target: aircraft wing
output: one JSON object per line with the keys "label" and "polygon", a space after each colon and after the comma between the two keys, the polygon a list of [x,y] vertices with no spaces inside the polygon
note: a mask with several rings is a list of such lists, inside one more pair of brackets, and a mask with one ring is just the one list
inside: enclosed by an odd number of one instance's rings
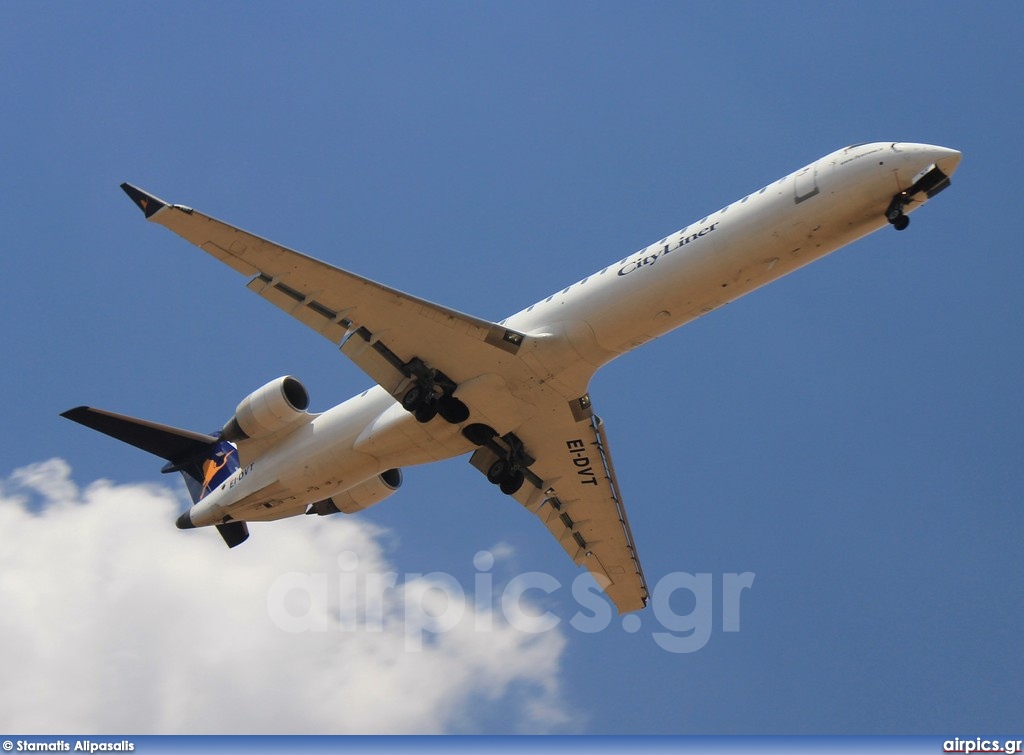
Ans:
{"label": "aircraft wing", "polygon": [[[578,566],[586,566],[621,613],[641,610],[646,604],[649,594],[618,485],[603,423],[592,411],[587,398],[585,411],[575,411],[565,402],[550,405],[549,411],[539,411],[515,432],[532,462],[527,469],[526,482],[513,497],[538,517]],[[489,465],[499,458],[492,448],[500,438],[474,452],[471,463],[486,475]]]}
{"label": "aircraft wing", "polygon": [[[546,387],[518,353],[524,339],[523,334],[401,292],[273,243],[184,206],[169,204],[126,183],[121,187],[150,220],[168,228],[250,279],[247,287],[334,343],[378,384],[400,399],[414,372],[414,363],[421,359],[445,373],[459,388],[456,394],[484,415],[507,420],[494,423],[512,426],[532,461],[526,471],[527,481],[513,497],[536,514],[578,565],[586,565],[621,613],[642,609],[649,596],[619,493],[603,427],[591,410],[588,397],[569,402]],[[472,456],[474,465],[486,472],[503,437],[492,440]],[[512,396],[508,384],[534,386],[526,395]]]}
{"label": "aircraft wing", "polygon": [[250,279],[247,287],[334,343],[376,382],[398,398],[410,375],[409,363],[426,350],[452,357],[444,372],[457,383],[487,372],[505,374],[523,369],[515,357],[524,336],[501,326],[414,297],[284,247],[183,206],[170,204],[126,183],[121,187],[142,210],[147,219],[162,225]]}

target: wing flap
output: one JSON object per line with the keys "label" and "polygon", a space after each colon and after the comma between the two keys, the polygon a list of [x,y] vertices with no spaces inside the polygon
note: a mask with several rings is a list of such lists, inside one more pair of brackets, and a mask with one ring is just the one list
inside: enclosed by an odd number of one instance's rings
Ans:
{"label": "wing flap", "polygon": [[399,397],[402,391],[408,384],[408,369],[402,359],[395,354],[376,336],[364,328],[360,328],[348,336],[341,347],[341,351],[362,369],[379,385],[385,388],[392,396]]}
{"label": "wing flap", "polygon": [[258,275],[248,283],[247,288],[281,309],[308,327],[334,343],[340,343],[349,329],[351,322],[342,315],[320,304],[316,299],[284,286],[274,286],[270,280],[261,275]]}

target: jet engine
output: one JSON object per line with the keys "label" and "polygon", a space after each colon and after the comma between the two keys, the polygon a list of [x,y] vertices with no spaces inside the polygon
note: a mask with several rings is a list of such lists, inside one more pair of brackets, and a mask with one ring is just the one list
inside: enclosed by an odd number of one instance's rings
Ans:
{"label": "jet engine", "polygon": [[269,435],[309,416],[306,410],[309,404],[308,392],[300,381],[290,376],[284,376],[270,382],[250,394],[239,403],[232,418],[222,428],[222,440],[239,441]]}
{"label": "jet engine", "polygon": [[320,501],[312,505],[306,514],[316,514],[322,516],[342,512],[349,514],[356,513],[384,500],[395,492],[402,484],[402,471],[396,468],[388,470],[344,492],[337,494],[331,498]]}

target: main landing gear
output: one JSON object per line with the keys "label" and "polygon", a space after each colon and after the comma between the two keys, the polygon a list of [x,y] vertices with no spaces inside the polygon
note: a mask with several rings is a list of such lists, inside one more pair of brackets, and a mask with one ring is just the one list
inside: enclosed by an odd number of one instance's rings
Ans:
{"label": "main landing gear", "polygon": [[911,200],[909,192],[905,191],[895,195],[889,205],[886,211],[885,216],[888,221],[897,231],[901,231],[905,229],[909,226],[910,220],[908,216],[904,213],[904,209]]}
{"label": "main landing gear", "polygon": [[503,459],[497,459],[489,468],[487,474],[488,481],[499,486],[500,491],[507,495],[512,495],[520,489],[525,481],[525,474],[523,470],[513,465],[510,461]]}
{"label": "main landing gear", "polygon": [[439,415],[446,421],[452,424],[461,424],[469,418],[470,412],[467,406],[453,395],[457,387],[455,383],[443,373],[429,367],[418,358],[414,358],[403,366],[406,375],[412,379],[401,399],[402,407],[413,414],[419,423],[427,423]]}
{"label": "main landing gear", "polygon": [[417,380],[406,392],[401,401],[403,408],[413,413],[419,423],[426,423],[439,415],[446,421],[452,424],[460,424],[468,419],[470,413],[468,407],[461,401],[453,396],[454,384],[449,386],[430,380]]}
{"label": "main landing gear", "polygon": [[[402,407],[413,414],[418,422],[426,423],[439,416],[449,423],[459,425],[469,420],[470,409],[459,399],[454,396],[457,385],[440,371],[430,368],[416,357],[404,365],[407,376],[412,379],[401,399]],[[488,425],[474,422],[466,425],[461,429],[462,435],[473,444],[487,450],[486,459],[478,468],[485,472],[487,479],[507,495],[513,495],[520,490],[527,478],[527,469],[535,460],[525,451],[522,441],[512,432],[499,437],[496,431]]]}
{"label": "main landing gear", "polygon": [[479,423],[473,423],[462,429],[463,435],[474,444],[486,448],[493,453],[496,458],[486,467],[486,475],[489,482],[498,486],[503,494],[512,495],[519,491],[526,479],[526,468],[534,461],[526,452],[520,439],[511,432],[498,438],[495,430],[489,426]]}

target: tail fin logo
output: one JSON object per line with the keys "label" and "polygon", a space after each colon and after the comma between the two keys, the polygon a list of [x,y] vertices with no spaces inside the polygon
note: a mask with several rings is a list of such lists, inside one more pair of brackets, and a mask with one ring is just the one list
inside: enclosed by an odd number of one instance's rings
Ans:
{"label": "tail fin logo", "polygon": [[[225,443],[221,443],[213,456],[204,460],[202,467],[203,478],[199,499],[204,498],[212,488],[224,481],[238,466],[236,459],[232,465],[232,457],[236,454],[237,450]],[[230,450],[224,451],[223,446],[228,446]],[[226,474],[219,474],[225,470]]]}
{"label": "tail fin logo", "polygon": [[218,441],[211,445],[200,455],[178,468],[184,478],[193,502],[197,503],[222,484],[239,468],[237,450],[233,444],[225,441]]}

